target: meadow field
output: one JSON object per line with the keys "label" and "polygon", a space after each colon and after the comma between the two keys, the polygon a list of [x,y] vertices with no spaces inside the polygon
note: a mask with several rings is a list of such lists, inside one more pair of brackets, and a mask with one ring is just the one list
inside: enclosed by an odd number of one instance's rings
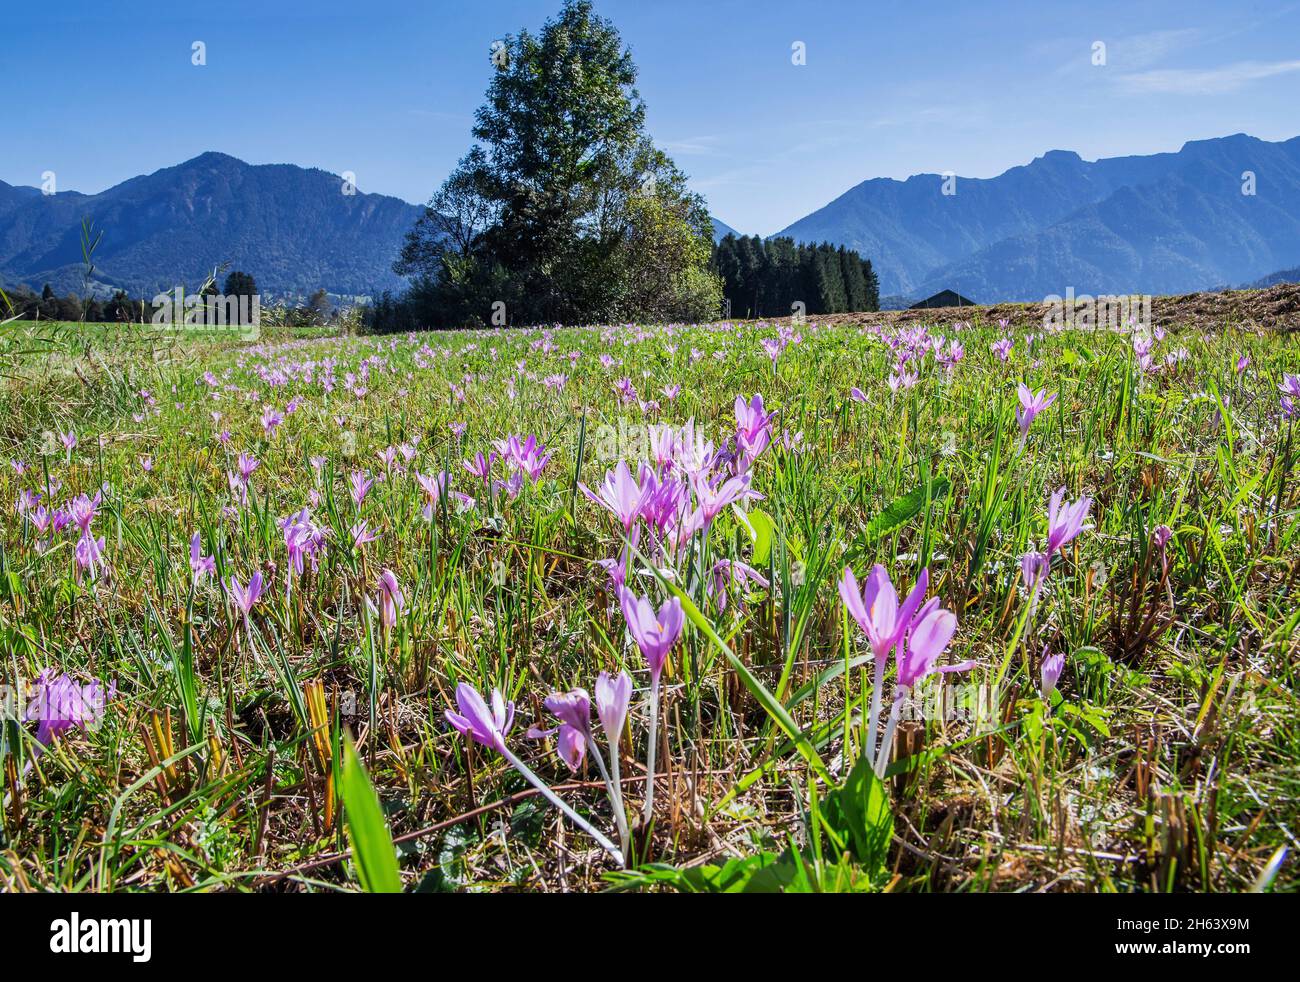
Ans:
{"label": "meadow field", "polygon": [[0,748],[0,889],[23,891],[688,890],[909,891],[1293,891],[1300,812],[1300,721],[1296,693],[1300,516],[1292,417],[1300,411],[1300,338],[1227,326],[1049,332],[1033,320],[885,325],[853,319],[446,332],[370,337],[265,337],[251,344],[73,325],[6,336],[0,457],[0,631],[6,711]]}

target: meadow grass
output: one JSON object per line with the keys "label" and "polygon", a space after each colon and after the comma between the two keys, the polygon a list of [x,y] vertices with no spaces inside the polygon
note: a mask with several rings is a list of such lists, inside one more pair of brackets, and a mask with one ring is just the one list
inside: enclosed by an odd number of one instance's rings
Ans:
{"label": "meadow grass", "polygon": [[[391,882],[384,824],[406,889],[1208,890],[1293,889],[1300,794],[1300,726],[1296,702],[1297,453],[1278,387],[1300,364],[1296,337],[1233,330],[1045,333],[1037,325],[945,324],[900,333],[863,324],[724,324],[506,330],[360,338],[265,338],[255,344],[72,329],[39,345],[10,340],[5,357],[0,592],[3,681],[21,695],[44,670],[112,688],[101,713],[44,741],[17,712],[3,723],[0,883],[8,890],[233,889],[357,890]],[[636,823],[624,871],[492,750],[466,741],[443,717],[460,682],[516,704],[509,748],[597,828],[615,827],[591,757],[570,774],[550,739],[528,739],[525,728],[552,726],[543,698],[626,669],[637,690],[616,751],[630,815],[644,795],[649,676],[605,567],[627,544],[622,525],[586,495],[619,461],[656,463],[646,424],[694,424],[736,469],[734,400],[763,395],[768,446],[746,463],[753,493],[682,544],[656,553],[643,535],[628,552],[627,586],[655,604],[681,593],[690,616],[662,677],[653,824]],[[871,649],[835,589],[846,566],[861,579],[879,562],[903,593],[921,572],[959,624],[942,662],[975,661],[968,671],[925,678],[882,783],[857,764],[870,744]],[[1092,498],[1087,522],[1037,589],[1027,585],[1021,557],[1045,549],[1049,495]],[[511,436],[534,436],[550,453],[536,481],[497,459],[485,483],[461,464]],[[1058,396],[1021,437],[1015,417],[1020,382]],[[744,562],[761,578],[717,589],[716,561]],[[1048,652],[1066,656],[1056,691],[1045,694],[1040,665]],[[232,600],[256,572],[266,580],[246,619]],[[380,584],[385,569],[401,591],[390,606]],[[1005,363],[991,346],[1003,336],[1015,342]]]}

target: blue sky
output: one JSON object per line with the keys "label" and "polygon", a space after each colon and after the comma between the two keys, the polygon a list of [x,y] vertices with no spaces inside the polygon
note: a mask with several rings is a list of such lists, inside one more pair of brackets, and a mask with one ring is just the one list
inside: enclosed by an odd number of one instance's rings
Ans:
{"label": "blue sky", "polygon": [[[1174,150],[1186,141],[1243,132],[1274,141],[1300,135],[1300,2],[911,2],[720,0],[597,0],[597,10],[615,21],[638,63],[651,133],[689,175],[715,215],[742,231],[771,234],[867,178],[949,171],[986,178],[1053,148],[1076,150],[1086,158]],[[487,86],[491,40],[524,27],[536,29],[560,0],[305,2],[286,0],[211,3],[65,0],[57,5],[13,4],[4,14],[5,138],[0,148],[0,180],[38,186],[43,171],[55,171],[59,189],[91,192],[214,149],[257,163],[284,162],[356,173],[359,188],[423,202],[469,145],[472,116]],[[195,39],[207,44],[207,65],[190,64]],[[791,45],[806,45],[806,65],[791,64]],[[1106,65],[1091,64],[1096,41],[1105,43]]]}

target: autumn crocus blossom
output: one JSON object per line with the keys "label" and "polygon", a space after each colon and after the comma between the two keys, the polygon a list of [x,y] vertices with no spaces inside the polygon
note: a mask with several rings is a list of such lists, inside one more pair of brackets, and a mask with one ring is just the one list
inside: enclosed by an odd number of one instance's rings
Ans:
{"label": "autumn crocus blossom", "polygon": [[39,723],[36,738],[42,746],[48,746],[59,736],[74,727],[85,729],[102,718],[108,702],[116,695],[116,684],[111,682],[107,688],[97,679],[81,686],[66,674],[55,674],[52,669],[46,669],[39,674],[34,683],[34,691],[26,706],[23,719]]}
{"label": "autumn crocus blossom", "polygon": [[1049,557],[1075,539],[1082,529],[1083,523],[1087,516],[1092,502],[1088,496],[1082,496],[1073,503],[1063,503],[1066,489],[1062,486],[1053,495],[1049,504],[1047,553]]}
{"label": "autumn crocus blossom", "polygon": [[433,521],[435,509],[448,488],[449,474],[444,471],[434,476],[428,476],[416,471],[416,478],[425,495],[425,504],[422,510],[422,517],[429,522]]}
{"label": "autumn crocus blossom", "polygon": [[1279,388],[1281,393],[1280,402],[1282,413],[1285,418],[1290,419],[1297,415],[1300,410],[1300,376],[1293,374],[1285,373]]}
{"label": "autumn crocus blossom", "polygon": [[622,525],[625,533],[629,533],[639,514],[646,493],[633,477],[626,462],[620,461],[615,469],[606,473],[605,479],[595,492],[579,481],[579,487],[589,499],[612,512]]}
{"label": "autumn crocus blossom", "polygon": [[443,715],[458,732],[485,746],[502,753],[506,751],[505,738],[514,724],[514,703],[505,701],[499,690],[493,688],[491,710],[476,689],[462,681],[456,688],[456,700],[459,713],[447,709]]}
{"label": "autumn crocus blossom", "polygon": [[928,569],[922,570],[913,589],[903,603],[899,604],[897,594],[885,568],[876,563],[861,590],[851,568],[845,567],[839,586],[839,593],[847,609],[869,640],[876,658],[883,662],[902,637],[910,623],[911,616],[920,605],[928,588]]}
{"label": "autumn crocus blossom", "polygon": [[398,616],[405,608],[405,603],[403,595],[395,575],[391,570],[384,568],[380,574],[378,584],[380,602],[379,609],[381,624],[387,630],[391,630],[396,623]]}
{"label": "autumn crocus blossom", "polygon": [[952,666],[936,666],[937,660],[946,650],[956,630],[957,620],[955,613],[940,608],[940,598],[934,597],[918,612],[907,629],[897,650],[898,684],[910,689],[929,674],[962,671],[974,666],[971,661]]}
{"label": "autumn crocus blossom", "polygon": [[742,462],[747,465],[752,463],[771,442],[771,424],[776,414],[765,412],[762,396],[756,393],[747,404],[742,395],[735,399],[734,409],[737,427],[736,440]]}
{"label": "autumn crocus blossom", "polygon": [[656,614],[647,598],[638,598],[627,587],[619,590],[619,598],[629,631],[640,650],[651,672],[652,684],[657,684],[668,655],[681,632],[684,622],[684,617],[681,601],[675,596],[665,603]]}
{"label": "autumn crocus blossom", "polygon": [[667,657],[683,628],[684,616],[680,599],[674,596],[662,606],[657,615],[647,598],[637,598],[628,588],[620,587],[619,597],[629,631],[646,661],[651,673],[649,737],[647,755],[646,789],[643,813],[645,821],[649,821],[653,813],[654,784],[660,679]]}
{"label": "autumn crocus blossom", "polygon": [[204,556],[201,551],[201,534],[196,531],[190,539],[190,563],[193,579],[196,581],[204,575],[212,575],[216,569],[214,557],[210,555]]}
{"label": "autumn crocus blossom", "polygon": [[883,777],[891,755],[892,745],[902,706],[912,688],[929,674],[965,671],[975,666],[972,660],[949,666],[938,666],[937,662],[947,649],[957,627],[957,615],[941,608],[939,598],[935,596],[914,614],[896,649],[897,675],[898,687],[875,764],[876,775]]}
{"label": "autumn crocus blossom", "polygon": [[[592,738],[590,714],[590,697],[585,689],[576,688],[565,693],[555,693],[543,700],[545,707],[561,721],[558,729],[542,730],[533,727],[527,732],[530,737],[538,738],[557,734],[557,751],[561,759],[571,771],[576,771],[581,766]],[[604,774],[603,761],[600,766]]]}
{"label": "autumn crocus blossom", "polygon": [[515,711],[513,702],[507,702],[496,688],[491,693],[491,708],[475,688],[461,681],[456,690],[457,712],[447,709],[444,715],[453,728],[473,741],[496,751],[549,801],[580,828],[595,839],[614,859],[619,865],[624,865],[624,853],[569,806],[508,748],[506,738],[513,724]]}
{"label": "autumn crocus blossom", "polygon": [[1064,652],[1049,656],[1046,646],[1042,652],[1041,673],[1041,695],[1044,701],[1050,700],[1051,695],[1056,688],[1059,678],[1062,673],[1065,661]]}
{"label": "autumn crocus blossom", "polygon": [[246,589],[233,574],[227,580],[228,595],[234,605],[240,611],[246,628],[249,623],[249,615],[253,607],[261,597],[263,586],[263,578],[260,571],[256,571],[251,575]]}
{"label": "autumn crocus blossom", "polygon": [[846,567],[839,585],[839,592],[847,610],[867,637],[872,647],[874,664],[873,689],[868,718],[866,753],[875,753],[876,730],[882,706],[884,676],[890,653],[901,640],[913,613],[920,605],[928,588],[928,568],[922,570],[913,589],[900,607],[897,593],[884,567],[876,563],[861,590],[851,568]]}
{"label": "autumn crocus blossom", "polygon": [[613,677],[603,671],[599,674],[595,689],[595,699],[597,715],[611,749],[611,755],[617,759],[617,747],[624,727],[632,693],[632,681],[625,671]]}
{"label": "autumn crocus blossom", "polygon": [[1017,411],[1017,421],[1019,425],[1022,438],[1026,436],[1035,417],[1054,403],[1057,397],[1055,393],[1048,395],[1045,388],[1034,392],[1023,383],[1019,383],[1017,391],[1020,407]]}

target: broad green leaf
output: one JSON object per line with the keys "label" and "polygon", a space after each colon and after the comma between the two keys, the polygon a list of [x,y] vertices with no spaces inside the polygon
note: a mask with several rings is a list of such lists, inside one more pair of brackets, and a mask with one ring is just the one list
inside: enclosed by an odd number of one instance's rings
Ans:
{"label": "broad green leaf", "polygon": [[761,569],[768,563],[775,534],[775,525],[771,518],[764,512],[754,508],[748,512],[746,516],[753,544],[752,564]]}
{"label": "broad green leaf", "polygon": [[[875,541],[891,533],[901,527],[922,511],[926,503],[926,485],[920,485],[894,501],[868,523],[866,537],[868,541]],[[949,481],[943,477],[936,479],[931,487],[931,501],[938,500],[948,495]]]}
{"label": "broad green leaf", "polygon": [[374,790],[349,738],[345,743],[340,791],[346,811],[347,826],[357,872],[363,888],[370,893],[402,893],[402,884],[398,868],[395,849]]}
{"label": "broad green leaf", "polygon": [[884,872],[893,835],[893,819],[885,786],[875,772],[867,755],[862,755],[842,787],[827,796],[823,804],[824,820],[839,837],[849,844],[855,857],[873,878]]}

